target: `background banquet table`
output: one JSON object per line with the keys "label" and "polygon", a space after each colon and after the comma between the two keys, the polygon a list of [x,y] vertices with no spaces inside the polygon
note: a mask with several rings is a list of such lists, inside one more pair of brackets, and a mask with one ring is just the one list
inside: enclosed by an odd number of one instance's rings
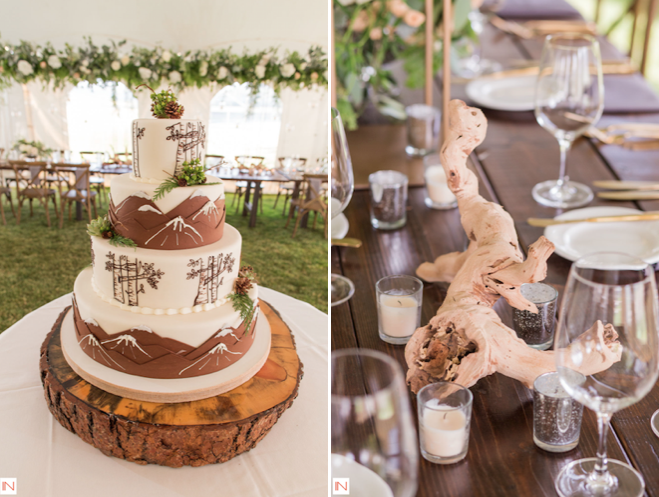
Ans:
{"label": "background banquet table", "polygon": [[253,449],[223,464],[200,467],[169,468],[151,465],[143,466],[106,456],[65,429],[51,416],[46,405],[39,376],[39,348],[60,312],[71,303],[71,294],[62,296],[28,315],[0,335],[0,445],[0,472],[3,477],[17,478],[18,494],[28,497],[113,497],[120,494],[133,496],[156,497],[228,496],[239,495],[259,497],[290,496],[317,496],[326,494],[328,458],[327,315],[307,304],[270,289],[259,287],[260,297],[274,307],[292,330],[304,371],[298,395],[291,408],[284,413],[266,437]]}
{"label": "background banquet table", "polygon": [[[405,370],[404,347],[386,344],[379,339],[376,313],[375,282],[383,276],[394,274],[412,274],[420,263],[433,260],[441,254],[464,249],[466,241],[457,210],[438,211],[425,208],[423,187],[410,187],[407,224],[404,228],[389,232],[371,229],[369,218],[368,174],[379,169],[398,169],[409,175],[411,185],[422,185],[422,161],[408,158],[404,154],[405,127],[380,123],[347,133],[358,190],[345,212],[350,224],[348,235],[364,241],[360,249],[332,248],[332,272],[343,274],[355,283],[355,295],[347,304],[332,308],[332,349],[359,347],[380,350],[395,358]],[[551,454],[535,447],[532,437],[533,411],[531,390],[499,373],[479,381],[472,389],[474,402],[469,452],[465,461],[449,466],[434,465],[421,458],[418,497],[437,495],[459,497],[555,496],[554,479],[562,468],[572,460],[595,456],[597,445],[597,429],[594,414],[586,408],[579,446],[566,454]],[[537,124],[532,112],[511,113],[484,109],[488,122],[488,133],[484,142],[469,159],[479,179],[481,195],[500,204],[512,215],[524,250],[543,233],[542,229],[529,226],[525,220],[530,217],[553,217],[561,212],[535,203],[530,194],[535,183],[558,177],[559,151],[556,139]],[[651,430],[650,417],[659,406],[659,387],[655,386],[651,393],[638,403],[614,415],[608,443],[609,457],[628,462],[644,475],[647,496],[659,496],[659,440]],[[631,151],[580,139],[567,158],[570,178],[588,185],[598,179],[659,180],[659,151]],[[637,74],[634,80],[610,80],[619,76],[605,77],[614,113],[606,113],[598,125],[603,126],[616,122],[659,122],[656,96],[646,100],[648,113],[629,97],[629,85],[646,85]],[[483,56],[507,64],[512,60],[539,59],[543,38],[521,40],[486,26]],[[422,326],[434,315],[446,294],[447,284],[425,284],[422,314]],[[567,278],[570,262],[554,254],[549,260],[547,282],[562,290]],[[659,211],[659,201],[609,202],[596,199],[590,205],[611,205]],[[423,102],[423,93],[402,87],[401,96],[405,104]],[[607,41],[601,40],[604,59],[622,58]],[[453,85],[452,97],[467,100],[463,85]],[[510,308],[501,302],[496,307],[510,326]],[[441,81],[437,78],[434,101],[439,105]],[[403,81],[399,66],[393,65],[394,73]],[[414,396],[410,395],[414,411],[416,404]]]}

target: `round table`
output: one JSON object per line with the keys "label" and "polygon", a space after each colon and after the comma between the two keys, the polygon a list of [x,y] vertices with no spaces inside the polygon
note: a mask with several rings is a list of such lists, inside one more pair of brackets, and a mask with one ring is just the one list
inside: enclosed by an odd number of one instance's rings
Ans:
{"label": "round table", "polygon": [[298,397],[257,447],[225,463],[197,467],[170,468],[151,465],[142,466],[104,455],[62,427],[51,415],[46,405],[39,375],[39,347],[61,311],[72,302],[70,294],[61,297],[29,314],[0,335],[0,445],[0,477],[17,479],[18,495],[60,497],[113,497],[117,494],[166,497],[200,496],[314,496],[327,494],[328,462],[328,316],[305,303],[270,289],[259,287],[260,296],[278,311],[293,333],[300,359],[304,365],[304,376],[300,384]]}

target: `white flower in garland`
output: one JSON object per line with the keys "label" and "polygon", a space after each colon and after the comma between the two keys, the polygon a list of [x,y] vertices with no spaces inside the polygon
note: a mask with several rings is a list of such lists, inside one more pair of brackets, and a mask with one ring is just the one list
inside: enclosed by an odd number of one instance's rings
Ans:
{"label": "white flower in garland", "polygon": [[205,77],[207,75],[208,71],[208,62],[206,61],[202,61],[200,65],[199,72],[199,73],[201,77]]}
{"label": "white flower in garland", "polygon": [[167,50],[165,50],[162,54],[162,60],[166,63],[170,61],[171,59],[171,52],[170,52]]}
{"label": "white flower in garland", "polygon": [[356,0],[338,0],[340,4],[345,6],[350,5],[356,2],[354,1]]}
{"label": "white flower in garland", "polygon": [[121,69],[121,65],[120,61],[116,60],[111,63],[111,69],[115,71],[117,71]]}
{"label": "white flower in garland", "polygon": [[149,69],[144,67],[140,67],[138,70],[140,77],[144,80],[148,80],[150,79],[152,75],[152,71]]}
{"label": "white flower in garland", "polygon": [[307,65],[307,63],[306,62],[302,62],[299,67],[300,70],[304,71],[306,69]]}
{"label": "white flower in garland", "polygon": [[81,66],[86,68],[88,66],[89,62],[87,59],[83,59],[81,62]]}
{"label": "white flower in garland", "polygon": [[33,73],[33,69],[32,65],[28,62],[24,60],[19,60],[17,64],[17,68],[19,72],[26,76],[31,74]]}
{"label": "white flower in garland", "polygon": [[288,78],[294,75],[296,71],[294,64],[290,63],[286,63],[288,64],[285,64],[281,67],[280,72],[283,77]]}
{"label": "white flower in garland", "polygon": [[92,72],[85,66],[81,66],[80,68],[80,72],[84,74],[89,74]]}
{"label": "white flower in garland", "polygon": [[120,60],[122,65],[125,66],[129,64],[130,62],[130,57],[128,54],[124,54],[121,58]]}
{"label": "white flower in garland", "polygon": [[58,56],[53,54],[53,55],[49,56],[48,61],[47,61],[49,66],[53,69],[57,69],[61,68],[62,65],[59,57]]}
{"label": "white flower in garland", "polygon": [[217,79],[220,80],[221,80],[225,79],[228,75],[229,71],[228,70],[225,66],[221,66],[218,71],[217,75]]}
{"label": "white flower in garland", "polygon": [[182,78],[181,73],[175,70],[169,73],[168,77],[169,81],[173,83],[177,83],[181,82]]}
{"label": "white flower in garland", "polygon": [[264,78],[266,69],[265,66],[261,65],[257,65],[254,70],[254,71],[256,75],[259,79],[263,79]]}

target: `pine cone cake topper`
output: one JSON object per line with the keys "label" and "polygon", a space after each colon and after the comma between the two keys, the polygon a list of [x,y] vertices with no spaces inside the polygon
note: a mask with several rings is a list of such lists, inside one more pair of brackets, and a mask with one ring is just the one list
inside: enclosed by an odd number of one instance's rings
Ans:
{"label": "pine cone cake topper", "polygon": [[185,107],[179,104],[174,93],[170,90],[163,90],[157,93],[152,88],[145,84],[137,86],[136,90],[142,86],[147,87],[152,93],[150,96],[152,101],[151,110],[153,116],[160,119],[180,119],[183,115]]}
{"label": "pine cone cake topper", "polygon": [[248,278],[237,278],[235,281],[235,289],[236,293],[242,295],[246,295],[249,289],[253,287],[252,281]]}

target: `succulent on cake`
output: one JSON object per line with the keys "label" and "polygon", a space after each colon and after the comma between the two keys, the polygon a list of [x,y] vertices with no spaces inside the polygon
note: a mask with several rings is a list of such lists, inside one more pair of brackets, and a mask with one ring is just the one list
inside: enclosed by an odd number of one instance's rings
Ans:
{"label": "succulent on cake", "polygon": [[180,119],[183,115],[185,107],[179,104],[175,95],[171,90],[163,90],[159,92],[155,92],[152,88],[145,84],[144,84],[137,87],[136,89],[144,86],[152,92],[150,96],[152,101],[151,110],[153,116],[160,119]]}
{"label": "succulent on cake", "polygon": [[116,233],[113,228],[107,216],[103,216],[93,220],[87,227],[87,232],[90,236],[94,236],[106,239],[108,239],[110,244],[114,246],[137,247],[137,244],[132,240]]}
{"label": "succulent on cake", "polygon": [[154,192],[153,200],[156,201],[164,197],[165,194],[170,192],[175,188],[180,187],[202,185],[215,185],[220,183],[207,183],[207,179],[204,167],[198,157],[189,161],[182,162],[182,170],[178,175],[174,175],[167,179],[156,188]]}
{"label": "succulent on cake", "polygon": [[251,266],[244,266],[240,268],[234,284],[234,291],[227,296],[231,301],[234,309],[240,313],[241,318],[244,322],[246,332],[249,332],[255,310],[254,302],[249,296],[248,291],[258,282],[256,274]]}

